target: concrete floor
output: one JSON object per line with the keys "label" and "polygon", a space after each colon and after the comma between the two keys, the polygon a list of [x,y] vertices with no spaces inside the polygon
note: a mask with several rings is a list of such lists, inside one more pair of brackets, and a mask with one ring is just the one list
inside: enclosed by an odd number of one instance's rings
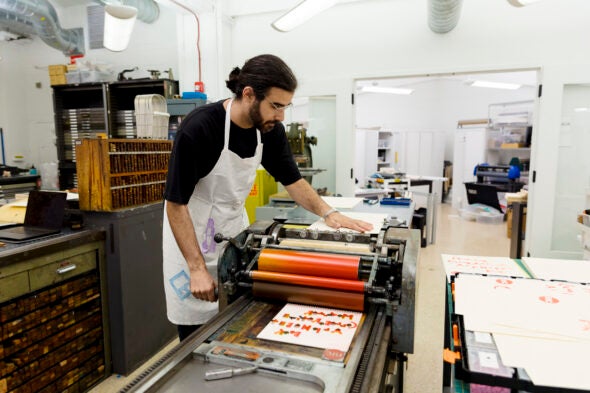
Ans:
{"label": "concrete floor", "polygon": [[[466,221],[458,216],[457,212],[447,203],[438,206],[436,237],[436,242],[420,250],[417,272],[418,291],[416,296],[415,347],[414,353],[410,354],[405,372],[404,393],[440,393],[442,389],[442,359],[444,322],[445,280],[440,255],[444,253],[449,254],[500,256],[508,256],[510,243],[506,233],[506,224],[488,224]],[[112,375],[89,392],[93,393],[113,393],[124,387],[152,363],[174,346],[177,342],[173,342],[129,376]]]}

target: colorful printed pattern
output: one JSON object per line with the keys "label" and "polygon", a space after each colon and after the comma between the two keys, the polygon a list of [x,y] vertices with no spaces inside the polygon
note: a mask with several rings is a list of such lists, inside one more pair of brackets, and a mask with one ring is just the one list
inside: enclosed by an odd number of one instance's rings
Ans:
{"label": "colorful printed pattern", "polygon": [[362,317],[363,313],[294,304],[287,304],[268,324],[257,337],[263,339],[326,349],[336,349],[347,352]]}

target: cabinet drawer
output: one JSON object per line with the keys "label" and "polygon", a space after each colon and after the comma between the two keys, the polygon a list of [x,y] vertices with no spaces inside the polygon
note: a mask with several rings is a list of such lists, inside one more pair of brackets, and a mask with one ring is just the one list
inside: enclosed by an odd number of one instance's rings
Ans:
{"label": "cabinet drawer", "polygon": [[29,278],[28,273],[25,271],[16,274],[1,278],[0,279],[0,303],[27,293],[29,292]]}
{"label": "cabinet drawer", "polygon": [[96,251],[92,251],[70,257],[63,260],[54,262],[44,266],[32,269],[29,272],[30,286],[32,291],[42,288],[75,276],[92,270],[97,267],[96,255]]}

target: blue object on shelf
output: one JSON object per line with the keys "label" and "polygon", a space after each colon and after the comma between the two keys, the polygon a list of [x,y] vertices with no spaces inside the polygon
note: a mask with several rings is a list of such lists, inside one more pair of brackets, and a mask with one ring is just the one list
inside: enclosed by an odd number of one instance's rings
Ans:
{"label": "blue object on shelf", "polygon": [[392,205],[405,206],[409,206],[411,202],[411,198],[382,198],[380,202],[381,205]]}
{"label": "blue object on shelf", "polygon": [[520,170],[518,166],[514,165],[510,165],[508,172],[508,178],[513,180],[516,179],[520,178]]}
{"label": "blue object on shelf", "polygon": [[198,99],[202,99],[206,100],[207,99],[207,95],[206,94],[201,92],[197,92],[185,91],[186,92],[182,92],[182,99],[193,99],[197,98]]}

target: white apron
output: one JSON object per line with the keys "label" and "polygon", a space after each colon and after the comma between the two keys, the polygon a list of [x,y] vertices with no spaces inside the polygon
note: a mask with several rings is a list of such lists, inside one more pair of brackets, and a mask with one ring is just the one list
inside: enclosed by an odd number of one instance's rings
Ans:
{"label": "white apron", "polygon": [[[188,204],[188,208],[192,219],[199,245],[204,256],[207,268],[213,279],[217,281],[217,264],[220,251],[226,242],[216,244],[213,240],[214,233],[221,233],[225,236],[234,237],[244,229],[243,211],[245,201],[255,180],[256,170],[262,159],[262,145],[260,141],[260,132],[256,130],[257,138],[256,152],[253,157],[243,159],[229,149],[231,99],[226,109],[224,147],[218,160],[212,171],[198,182]],[[173,323],[179,325],[197,325],[205,323],[218,312],[218,303],[199,300],[193,297],[190,291],[190,283],[188,266],[177,244],[170,227],[165,206],[163,228],[163,260],[164,282],[168,319]]]}

